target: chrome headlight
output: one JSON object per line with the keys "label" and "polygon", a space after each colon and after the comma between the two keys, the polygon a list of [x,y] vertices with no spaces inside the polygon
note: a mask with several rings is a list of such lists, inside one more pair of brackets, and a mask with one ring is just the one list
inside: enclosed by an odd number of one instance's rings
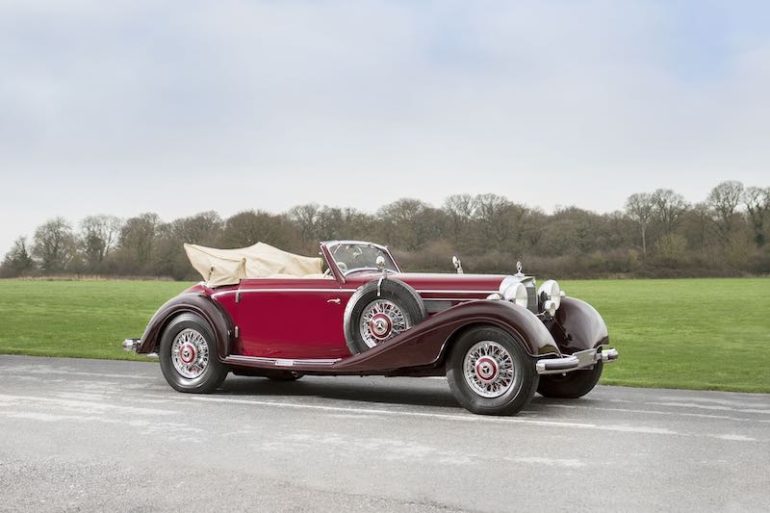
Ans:
{"label": "chrome headlight", "polygon": [[526,309],[528,305],[528,295],[526,287],[521,281],[511,276],[507,276],[501,283],[499,289],[499,293],[506,301],[510,301]]}
{"label": "chrome headlight", "polygon": [[558,283],[554,280],[547,280],[538,288],[538,296],[543,310],[553,316],[560,305],[561,299],[563,294]]}

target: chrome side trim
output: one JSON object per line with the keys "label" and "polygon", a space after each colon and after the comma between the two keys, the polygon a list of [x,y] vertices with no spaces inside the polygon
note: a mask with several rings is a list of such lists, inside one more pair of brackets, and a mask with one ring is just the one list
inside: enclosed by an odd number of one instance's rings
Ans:
{"label": "chrome side trim", "polygon": [[234,364],[243,364],[258,363],[277,366],[275,367],[292,367],[296,365],[307,366],[328,366],[340,361],[340,358],[332,359],[287,359],[277,358],[255,357],[236,355],[231,355],[225,358],[225,363]]}
{"label": "chrome side trim", "polygon": [[[346,293],[353,294],[356,289],[327,288],[269,288],[255,289],[238,289],[216,292],[210,296],[217,297],[235,293],[238,296],[243,293],[260,292],[271,292],[275,293],[280,292],[301,292],[305,293],[309,292],[322,293]],[[419,294],[471,294],[488,295],[496,291],[468,290],[415,290]],[[462,296],[457,298],[425,298],[431,300],[463,300]],[[475,298],[466,298],[469,300]]]}
{"label": "chrome side trim", "polygon": [[309,292],[320,293],[347,293],[351,294],[355,291],[351,289],[330,289],[308,288],[266,288],[264,289],[240,289],[217,292],[211,295],[214,298],[231,294],[235,294],[240,300],[240,295],[244,293],[263,292],[281,293],[288,292],[300,292],[305,293]]}

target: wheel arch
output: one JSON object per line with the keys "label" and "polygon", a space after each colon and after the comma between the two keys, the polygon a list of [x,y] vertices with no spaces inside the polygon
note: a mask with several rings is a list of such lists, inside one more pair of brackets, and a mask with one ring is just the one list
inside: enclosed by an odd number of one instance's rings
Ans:
{"label": "wheel arch", "polygon": [[159,308],[148,324],[136,352],[143,354],[157,352],[160,342],[163,333],[171,321],[180,315],[190,313],[199,316],[208,324],[215,338],[217,349],[217,359],[221,361],[229,354],[234,331],[234,325],[230,317],[222,306],[218,304],[209,297],[202,294],[192,293],[185,293],[169,301]]}
{"label": "wheel arch", "polygon": [[491,319],[486,319],[482,320],[473,320],[465,324],[460,326],[449,335],[441,349],[438,362],[439,367],[445,368],[450,353],[455,344],[467,333],[475,329],[490,328],[497,328],[513,336],[514,340],[523,347],[530,356],[535,357],[542,352],[542,346],[538,345],[537,352],[534,351],[535,347],[528,335],[524,333],[514,325]]}

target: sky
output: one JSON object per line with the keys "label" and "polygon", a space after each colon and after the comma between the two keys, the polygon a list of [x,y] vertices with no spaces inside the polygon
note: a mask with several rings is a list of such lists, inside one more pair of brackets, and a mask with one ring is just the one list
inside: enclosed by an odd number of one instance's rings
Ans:
{"label": "sky", "polygon": [[213,209],[225,217],[250,208],[279,212],[304,202],[354,207],[370,212],[395,199],[412,196],[437,206],[450,194],[492,192],[546,211],[569,204],[601,212],[620,210],[629,194],[671,187],[692,202],[702,201],[714,185],[728,179],[770,187],[770,3],[762,1],[579,1],[378,1],[274,0],[270,1],[0,0],[0,254],[47,219],[62,215],[76,225],[86,215],[105,213],[125,218],[151,210],[167,220]]}

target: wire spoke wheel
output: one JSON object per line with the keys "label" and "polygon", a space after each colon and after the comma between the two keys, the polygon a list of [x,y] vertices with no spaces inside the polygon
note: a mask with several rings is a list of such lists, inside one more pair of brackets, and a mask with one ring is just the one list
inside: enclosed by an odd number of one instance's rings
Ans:
{"label": "wire spoke wheel", "polygon": [[408,318],[400,307],[392,301],[385,299],[378,299],[368,304],[364,309],[360,317],[359,328],[361,337],[366,345],[371,348],[394,337],[410,328],[410,323]]}
{"label": "wire spoke wheel", "polygon": [[510,389],[514,382],[515,375],[513,357],[499,342],[489,341],[482,341],[475,344],[466,352],[463,364],[463,375],[467,384],[474,393],[486,398],[494,398],[502,396]]}
{"label": "wire spoke wheel", "polygon": [[174,338],[171,347],[171,357],[174,368],[182,377],[189,379],[194,379],[200,377],[205,371],[209,362],[209,351],[207,342],[203,335],[195,329],[189,328],[185,328],[178,333]]}

